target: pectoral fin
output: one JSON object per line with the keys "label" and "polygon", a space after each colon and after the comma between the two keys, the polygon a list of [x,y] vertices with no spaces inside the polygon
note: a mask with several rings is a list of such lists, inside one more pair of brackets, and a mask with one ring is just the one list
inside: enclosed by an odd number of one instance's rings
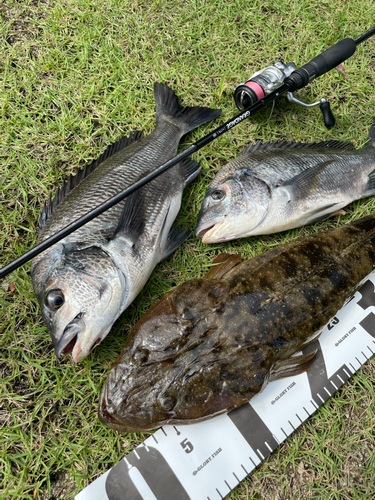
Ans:
{"label": "pectoral fin", "polygon": [[144,230],[145,222],[145,218],[143,206],[144,206],[144,197],[141,189],[139,189],[126,198],[123,210],[117,227],[111,239],[115,238],[118,233],[127,232],[134,244]]}
{"label": "pectoral fin", "polygon": [[304,350],[315,342],[320,336],[321,335],[324,328],[324,327],[319,330],[318,330],[309,338],[305,340],[305,342],[298,348],[302,351]]}
{"label": "pectoral fin", "polygon": [[191,231],[187,229],[183,230],[175,227],[171,229],[169,233],[161,260],[166,258],[170,255],[185,241],[190,237]]}
{"label": "pectoral fin", "polygon": [[270,381],[276,380],[282,378],[300,374],[310,369],[311,368],[315,358],[318,350],[317,349],[306,354],[301,355],[292,357],[286,360],[277,361],[273,367],[270,376]]}
{"label": "pectoral fin", "polygon": [[242,261],[242,257],[240,255],[223,253],[216,256],[213,260],[213,264],[217,264],[211,267],[204,277],[206,279],[220,279],[231,269],[238,263]]}
{"label": "pectoral fin", "polygon": [[312,195],[315,191],[319,182],[321,175],[328,166],[336,160],[331,159],[324,162],[319,163],[316,165],[305,170],[299,174],[283,184],[280,187],[288,191],[289,195],[290,201],[300,200]]}

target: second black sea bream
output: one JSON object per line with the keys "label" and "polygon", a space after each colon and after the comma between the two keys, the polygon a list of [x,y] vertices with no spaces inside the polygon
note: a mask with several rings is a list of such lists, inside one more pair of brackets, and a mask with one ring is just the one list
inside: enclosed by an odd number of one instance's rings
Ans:
{"label": "second black sea bream", "polygon": [[215,243],[248,236],[274,233],[301,226],[323,219],[336,212],[353,201],[375,194],[375,175],[370,173],[375,169],[375,126],[372,125],[369,135],[369,140],[363,148],[354,151],[352,145],[346,142],[330,141],[308,144],[283,142],[279,143],[258,143],[247,148],[236,158],[232,160],[218,172],[207,191],[200,211],[196,230],[196,234],[205,243]]}
{"label": "second black sea bream", "polygon": [[[114,322],[138,294],[145,284],[156,264],[173,252],[188,236],[190,232],[170,229],[180,208],[182,195],[185,186],[196,177],[199,171],[199,163],[188,159],[174,166],[118,204],[82,227],[33,259],[31,273],[34,290],[38,299],[44,321],[51,336],[58,357],[70,352],[75,363],[82,360],[108,333]],[[167,85],[156,83],[154,87],[156,106],[156,129],[144,139],[142,133],[136,132],[120,140],[105,151],[97,161],[68,181],[44,210],[41,216],[38,243],[42,241],[152,171],[157,167],[176,155],[179,142],[183,135],[218,116],[220,111],[202,107],[181,107],[174,93]]]}
{"label": "second black sea bream", "polygon": [[205,277],[188,281],[175,288],[145,314],[134,327],[119,358],[115,362],[102,389],[99,411],[99,419],[112,428],[129,432],[148,430],[166,424],[186,424],[205,420],[233,409],[249,401],[263,390],[270,380],[299,373],[309,368],[317,351],[299,355],[300,351],[312,343],[330,318],[336,314],[358,285],[373,269],[375,261],[375,215],[337,229],[326,231],[279,246],[241,264],[239,255],[223,255],[216,259],[217,265],[211,268]]}

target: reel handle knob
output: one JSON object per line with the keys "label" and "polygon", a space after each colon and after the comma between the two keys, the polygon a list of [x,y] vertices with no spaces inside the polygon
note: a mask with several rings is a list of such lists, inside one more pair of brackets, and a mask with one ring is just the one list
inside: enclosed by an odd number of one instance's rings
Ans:
{"label": "reel handle knob", "polygon": [[331,110],[329,102],[324,99],[321,100],[320,108],[322,112],[326,128],[328,129],[332,128],[335,124],[335,119]]}

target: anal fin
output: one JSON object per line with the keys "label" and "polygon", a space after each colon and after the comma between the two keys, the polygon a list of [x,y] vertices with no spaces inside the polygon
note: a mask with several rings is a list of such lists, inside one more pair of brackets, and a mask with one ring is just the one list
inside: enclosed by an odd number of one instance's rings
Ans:
{"label": "anal fin", "polygon": [[183,230],[175,227],[176,228],[172,228],[168,235],[164,251],[160,260],[162,260],[166,258],[170,255],[185,241],[190,237],[191,231],[187,229]]}
{"label": "anal fin", "polygon": [[343,203],[339,202],[337,203],[329,204],[318,208],[310,212],[310,216],[306,219],[305,224],[313,223],[325,220],[332,216],[338,215],[342,215],[342,214],[338,208]]}
{"label": "anal fin", "polygon": [[310,369],[315,359],[318,349],[310,352],[302,355],[291,357],[289,359],[276,362],[271,372],[270,377],[270,381],[276,380],[282,378],[300,374]]}
{"label": "anal fin", "polygon": [[365,192],[362,194],[361,198],[365,198],[371,196],[375,194],[375,174],[370,174],[368,177],[368,184],[367,184]]}

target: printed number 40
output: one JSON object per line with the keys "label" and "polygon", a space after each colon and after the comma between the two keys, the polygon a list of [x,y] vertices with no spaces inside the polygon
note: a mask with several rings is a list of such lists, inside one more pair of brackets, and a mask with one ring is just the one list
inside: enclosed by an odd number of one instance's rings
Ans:
{"label": "printed number 40", "polygon": [[186,438],[180,444],[186,453],[190,453],[192,452],[194,448],[190,441]]}

